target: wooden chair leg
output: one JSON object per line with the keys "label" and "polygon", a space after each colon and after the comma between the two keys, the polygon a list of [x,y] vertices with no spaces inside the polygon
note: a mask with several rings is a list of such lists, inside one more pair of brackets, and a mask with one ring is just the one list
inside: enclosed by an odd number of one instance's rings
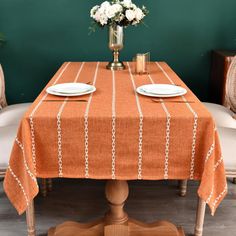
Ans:
{"label": "wooden chair leg", "polygon": [[48,191],[52,191],[52,179],[47,179],[47,187]]}
{"label": "wooden chair leg", "polygon": [[42,196],[45,197],[47,196],[47,179],[40,179],[42,180],[41,183],[41,188],[40,188]]}
{"label": "wooden chair leg", "polygon": [[27,227],[27,235],[30,236],[36,236],[35,223],[34,207],[34,203],[32,200],[29,205],[26,211],[26,215]]}
{"label": "wooden chair leg", "polygon": [[236,184],[236,178],[233,178],[233,184]]}
{"label": "wooden chair leg", "polygon": [[187,192],[187,180],[180,180],[179,183],[180,193],[179,193],[181,197],[185,197]]}
{"label": "wooden chair leg", "polygon": [[206,206],[206,202],[203,200],[199,198],[198,201],[198,205],[196,218],[195,231],[194,236],[202,236],[203,234],[203,229],[205,213]]}

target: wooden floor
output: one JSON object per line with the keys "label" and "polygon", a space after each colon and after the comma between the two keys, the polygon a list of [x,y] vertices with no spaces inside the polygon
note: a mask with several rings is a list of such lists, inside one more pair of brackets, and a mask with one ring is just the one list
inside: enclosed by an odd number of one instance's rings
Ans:
{"label": "wooden floor", "polygon": [[[104,181],[76,180],[54,180],[54,188],[48,197],[44,198],[39,195],[35,200],[37,231],[38,236],[45,236],[48,228],[67,220],[72,220],[86,222],[103,216],[107,206],[104,195]],[[130,181],[130,195],[126,206],[126,210],[131,217],[148,222],[151,222],[160,219],[164,219],[183,226],[187,235],[193,235],[195,219],[195,213],[197,201],[197,184],[189,181],[188,195],[184,199],[178,196],[177,181],[171,181],[167,182],[161,181],[157,182],[151,181]],[[207,209],[204,231],[204,236],[232,236],[236,235],[236,186],[229,181],[229,194],[218,209],[215,217],[210,216],[209,209]],[[26,229],[25,216],[18,216],[15,210],[11,205],[3,191],[2,180],[0,183],[0,236],[26,236]]]}

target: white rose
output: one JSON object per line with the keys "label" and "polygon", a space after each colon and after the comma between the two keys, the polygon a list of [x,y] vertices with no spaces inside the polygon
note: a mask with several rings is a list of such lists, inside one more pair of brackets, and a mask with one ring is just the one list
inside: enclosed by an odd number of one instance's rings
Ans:
{"label": "white rose", "polygon": [[135,16],[135,12],[132,10],[126,10],[125,14],[127,19],[129,20],[127,21],[131,21],[134,20]]}
{"label": "white rose", "polygon": [[121,12],[123,11],[123,7],[118,3],[117,3],[115,4],[114,4],[111,6],[114,10],[116,13]]}
{"label": "white rose", "polygon": [[103,25],[107,24],[108,20],[107,16],[102,12],[100,8],[99,8],[95,14],[94,17],[94,19],[102,25]]}
{"label": "white rose", "polygon": [[106,1],[102,3],[100,9],[103,11],[105,11],[111,6],[109,2],[107,1]]}
{"label": "white rose", "polygon": [[99,7],[98,5],[97,5],[93,7],[90,12],[90,16],[93,17],[94,17],[95,14]]}
{"label": "white rose", "polygon": [[116,16],[117,13],[122,12],[123,9],[121,5],[119,4],[115,4],[111,5],[111,6],[107,8],[106,13],[107,17],[110,19]]}
{"label": "white rose", "polygon": [[99,10],[98,9],[93,18],[98,22],[100,22],[101,14]]}
{"label": "white rose", "polygon": [[134,10],[138,9],[137,8],[137,6],[136,5],[132,3],[130,7],[131,8]]}
{"label": "white rose", "polygon": [[108,22],[108,18],[107,17],[103,17],[100,19],[100,23],[102,26],[107,24]]}
{"label": "white rose", "polygon": [[132,1],[130,0],[123,0],[122,4],[123,2],[123,4],[126,8],[130,8],[132,4]]}
{"label": "white rose", "polygon": [[100,18],[100,24],[102,25],[106,25],[108,22],[108,18],[105,13],[101,13]]}
{"label": "white rose", "polygon": [[137,21],[139,21],[143,19],[144,17],[144,15],[141,9],[139,8],[138,7],[135,11],[135,17]]}
{"label": "white rose", "polygon": [[106,11],[105,13],[107,17],[111,19],[112,18],[114,17],[116,12],[114,10],[112,7],[109,7]]}

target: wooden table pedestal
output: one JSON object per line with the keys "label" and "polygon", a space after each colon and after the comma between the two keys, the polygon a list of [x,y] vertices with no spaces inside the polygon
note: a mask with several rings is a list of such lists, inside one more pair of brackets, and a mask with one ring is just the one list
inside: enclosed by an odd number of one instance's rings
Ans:
{"label": "wooden table pedestal", "polygon": [[62,224],[50,229],[47,236],[155,236],[185,236],[183,229],[172,224],[166,221],[161,221],[149,224],[147,224],[128,218],[127,213],[123,209],[125,202],[128,197],[129,191],[127,181],[109,180],[106,185],[106,197],[110,205],[110,209],[108,213],[101,219],[95,222],[91,223],[83,224],[75,222],[66,222]]}

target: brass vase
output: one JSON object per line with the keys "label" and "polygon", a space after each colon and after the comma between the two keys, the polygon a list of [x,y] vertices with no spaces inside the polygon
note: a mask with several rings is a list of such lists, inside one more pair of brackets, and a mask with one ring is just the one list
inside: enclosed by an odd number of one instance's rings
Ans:
{"label": "brass vase", "polygon": [[124,63],[119,60],[119,54],[124,45],[123,43],[124,39],[124,30],[122,26],[116,25],[114,25],[109,27],[109,47],[113,52],[113,61],[108,64],[106,68],[112,70],[121,70],[125,69]]}

